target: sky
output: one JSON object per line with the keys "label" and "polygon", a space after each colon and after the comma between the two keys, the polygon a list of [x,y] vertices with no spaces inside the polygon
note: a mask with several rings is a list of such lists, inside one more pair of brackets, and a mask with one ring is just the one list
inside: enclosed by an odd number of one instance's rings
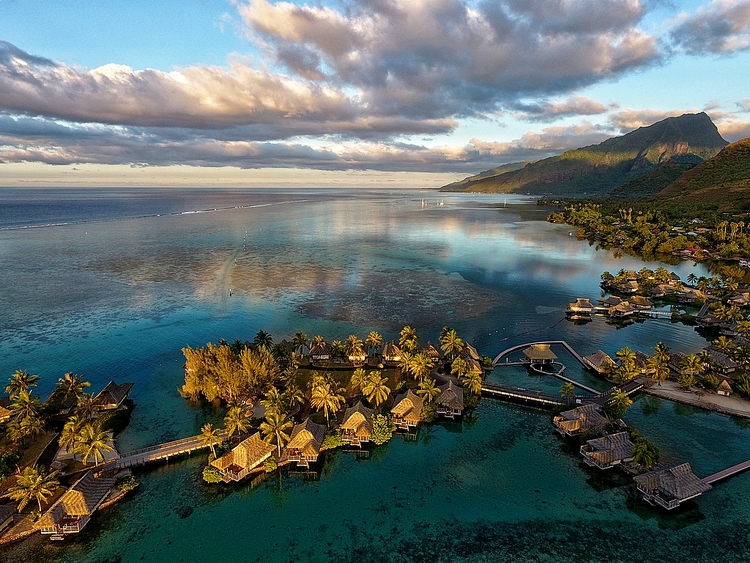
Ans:
{"label": "sky", "polygon": [[706,111],[728,142],[750,137],[750,0],[330,0],[290,1],[260,0],[0,0],[0,186],[328,186],[435,187],[505,163],[540,159],[601,141],[670,116]]}

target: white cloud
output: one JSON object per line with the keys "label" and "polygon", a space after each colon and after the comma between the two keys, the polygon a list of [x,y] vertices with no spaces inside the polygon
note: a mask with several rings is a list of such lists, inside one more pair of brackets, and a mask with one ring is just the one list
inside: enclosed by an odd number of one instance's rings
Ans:
{"label": "white cloud", "polygon": [[693,15],[687,12],[680,13],[673,23],[671,33],[672,41],[687,53],[694,54],[704,54],[708,53],[725,54],[750,49],[750,0],[712,0],[709,4],[699,7]]}

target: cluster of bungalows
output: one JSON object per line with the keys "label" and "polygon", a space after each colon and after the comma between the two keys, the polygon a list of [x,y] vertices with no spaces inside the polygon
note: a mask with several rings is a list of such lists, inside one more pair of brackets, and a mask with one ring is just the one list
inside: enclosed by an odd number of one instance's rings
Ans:
{"label": "cluster of bungalows", "polygon": [[566,309],[566,314],[573,319],[584,319],[589,318],[593,315],[605,315],[615,319],[623,319],[634,316],[672,316],[667,312],[655,312],[653,303],[645,296],[634,295],[625,300],[617,296],[609,296],[606,298],[598,300],[599,305],[593,305],[589,299],[583,298],[578,298],[574,303],[569,303]]}
{"label": "cluster of bungalows", "polygon": [[652,505],[658,505],[668,510],[676,509],[682,503],[692,499],[711,489],[711,485],[703,481],[694,474],[689,463],[684,463],[677,465],[652,471],[634,477],[638,491],[642,493],[644,500]]}
{"label": "cluster of bungalows", "polygon": [[85,527],[93,514],[105,500],[116,482],[114,477],[95,476],[92,471],[88,471],[51,506],[49,510],[34,523],[34,528],[38,529],[42,534],[50,534],[52,539],[62,539],[65,534],[78,533]]}

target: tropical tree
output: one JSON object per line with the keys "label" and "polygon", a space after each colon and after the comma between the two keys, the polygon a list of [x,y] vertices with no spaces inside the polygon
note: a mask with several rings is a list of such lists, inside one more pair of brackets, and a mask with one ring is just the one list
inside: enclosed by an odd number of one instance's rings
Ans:
{"label": "tropical tree", "polygon": [[412,327],[407,325],[400,331],[399,344],[399,348],[403,351],[414,353],[418,348],[418,336],[416,330]]}
{"label": "tropical tree", "polygon": [[2,496],[19,502],[18,507],[19,513],[31,500],[37,500],[39,511],[42,512],[42,502],[52,495],[59,486],[58,475],[58,471],[47,472],[43,466],[37,467],[26,466],[19,476],[15,484]]}
{"label": "tropical tree", "polygon": [[402,373],[408,373],[410,370],[411,359],[412,355],[409,351],[401,350],[399,365]]}
{"label": "tropical tree", "polygon": [[382,335],[375,331],[371,331],[368,335],[365,340],[365,345],[367,349],[370,354],[376,353],[382,346],[383,340]]}
{"label": "tropical tree", "polygon": [[30,391],[25,389],[16,394],[10,406],[10,409],[13,414],[13,418],[19,421],[23,420],[24,418],[31,417],[39,418],[40,410],[41,406],[39,396],[37,395],[32,395]]}
{"label": "tropical tree", "polygon": [[273,345],[273,341],[271,335],[267,331],[260,330],[255,336],[253,342],[257,347],[262,348],[270,351]]}
{"label": "tropical tree", "polygon": [[616,353],[616,359],[619,360],[621,366],[628,372],[634,371],[635,367],[636,353],[627,347],[624,347]]}
{"label": "tropical tree", "polygon": [[347,356],[358,356],[364,354],[363,341],[357,336],[353,334],[349,335],[344,343],[344,351]]}
{"label": "tropical tree", "polygon": [[609,400],[606,405],[607,410],[611,417],[617,419],[622,418],[629,407],[631,406],[633,402],[627,394],[621,389],[616,389],[611,395]]}
{"label": "tropical tree", "polygon": [[200,441],[202,445],[207,445],[209,446],[214,457],[216,456],[215,445],[220,443],[221,439],[219,433],[219,429],[215,429],[211,423],[206,423],[201,429],[201,437]]}
{"label": "tropical tree", "polygon": [[730,352],[734,348],[734,344],[731,339],[725,336],[720,336],[712,342],[711,346],[718,351],[726,354]]}
{"label": "tropical tree", "polygon": [[9,377],[9,384],[5,387],[5,391],[9,396],[12,401],[20,392],[28,390],[31,387],[36,386],[39,380],[39,376],[30,374],[23,370],[18,370]]}
{"label": "tropical tree", "polygon": [[441,390],[436,384],[435,378],[426,378],[421,382],[419,383],[419,387],[416,393],[423,398],[424,404],[430,404],[441,394]]}
{"label": "tropical tree", "polygon": [[670,371],[668,365],[657,356],[649,358],[647,365],[647,372],[651,377],[660,386],[663,381],[668,377]]}
{"label": "tropical tree", "polygon": [[461,378],[467,373],[468,367],[467,363],[464,359],[460,358],[456,358],[451,365],[451,374]]}
{"label": "tropical tree", "polygon": [[229,408],[224,419],[224,424],[228,434],[231,437],[236,431],[238,434],[247,432],[250,427],[250,413],[244,408],[240,406],[234,406]]}
{"label": "tropical tree", "polygon": [[82,463],[86,464],[93,457],[95,461],[95,465],[104,460],[104,453],[113,451],[112,440],[108,431],[102,429],[101,424],[86,422],[81,428],[75,440],[72,453],[76,453],[81,454]]}
{"label": "tropical tree", "polygon": [[272,444],[275,440],[277,447],[277,451],[278,457],[281,457],[281,449],[289,440],[289,430],[293,428],[293,423],[285,414],[277,412],[271,412],[266,414],[265,421],[260,424],[260,430],[265,436],[264,440]]}
{"label": "tropical tree", "polygon": [[465,345],[463,340],[458,335],[454,329],[450,329],[445,334],[440,337],[439,341],[443,352],[451,361],[459,354],[463,351]]}
{"label": "tropical tree", "polygon": [[365,384],[367,380],[366,371],[362,368],[358,368],[354,370],[354,371],[350,379],[350,388],[356,393],[361,391]]}
{"label": "tropical tree", "polygon": [[701,372],[702,367],[702,363],[699,357],[695,354],[687,354],[682,360],[680,366],[681,369],[684,374],[690,374],[694,376]]}
{"label": "tropical tree", "polygon": [[669,347],[665,343],[660,341],[655,345],[654,350],[654,356],[662,363],[666,364],[670,361],[671,357],[671,352]]}
{"label": "tropical tree", "polygon": [[683,373],[679,375],[677,381],[680,386],[687,390],[696,385],[697,380],[693,372],[688,371],[684,371]]}
{"label": "tropical tree", "polygon": [[261,400],[261,404],[266,408],[266,412],[286,412],[284,399],[281,392],[275,387],[271,387],[266,394],[265,398]]}
{"label": "tropical tree", "polygon": [[312,340],[312,346],[321,346],[326,343],[325,342],[325,338],[321,335],[316,335]]}
{"label": "tropical tree", "polygon": [[420,351],[411,357],[409,363],[409,371],[417,381],[421,381],[430,374],[434,366],[433,362],[429,355],[424,351]]}
{"label": "tropical tree", "polygon": [[309,347],[309,343],[308,336],[303,332],[297,332],[294,337],[292,341],[293,346],[296,353],[302,355],[305,347]]}
{"label": "tropical tree", "polygon": [[330,346],[330,354],[332,358],[342,358],[345,352],[343,343],[339,340],[334,340]]}
{"label": "tropical tree", "polygon": [[73,413],[84,419],[89,419],[95,416],[97,409],[95,398],[92,394],[88,394],[84,392],[78,397],[77,404]]}
{"label": "tropical tree", "polygon": [[87,420],[75,414],[66,421],[59,436],[58,443],[61,448],[65,448],[69,452],[74,449],[74,446],[76,439]]}
{"label": "tropical tree", "polygon": [[632,451],[633,461],[638,464],[646,470],[650,470],[659,461],[659,449],[653,443],[643,438],[641,438],[636,440]]}
{"label": "tropical tree", "polygon": [[750,336],[750,321],[742,320],[737,323],[736,330],[740,335],[745,337]]}
{"label": "tropical tree", "polygon": [[313,387],[311,393],[311,405],[318,410],[323,410],[326,418],[327,423],[330,427],[329,413],[335,413],[341,408],[345,401],[344,397],[336,387],[335,382],[331,381],[322,381]]}
{"label": "tropical tree", "polygon": [[560,392],[560,396],[565,399],[569,399],[574,398],[576,394],[574,386],[569,382],[565,382],[562,386]]}
{"label": "tropical tree", "polygon": [[697,355],[698,360],[699,360],[701,365],[700,372],[704,374],[710,372],[714,367],[714,359],[711,353],[707,350],[701,350]]}
{"label": "tropical tree", "polygon": [[296,384],[291,383],[282,394],[283,401],[289,412],[292,412],[296,406],[304,404],[305,398],[302,390],[298,388]]}
{"label": "tropical tree", "polygon": [[366,382],[362,389],[363,393],[370,403],[374,403],[377,407],[384,402],[390,393],[390,389],[387,385],[388,378],[383,378],[380,371],[371,371],[368,375]]}
{"label": "tropical tree", "polygon": [[84,381],[82,377],[72,372],[67,372],[62,378],[58,379],[54,392],[54,394],[59,401],[63,403],[71,396],[77,400],[80,395],[83,394],[84,390],[91,385],[89,381]]}
{"label": "tropical tree", "polygon": [[480,395],[483,381],[481,375],[477,371],[472,370],[465,373],[461,378],[462,383],[464,387],[469,390],[472,394],[477,396]]}
{"label": "tropical tree", "polygon": [[695,275],[696,274],[692,272],[687,276],[686,280],[690,285],[694,285],[698,279],[699,278]]}

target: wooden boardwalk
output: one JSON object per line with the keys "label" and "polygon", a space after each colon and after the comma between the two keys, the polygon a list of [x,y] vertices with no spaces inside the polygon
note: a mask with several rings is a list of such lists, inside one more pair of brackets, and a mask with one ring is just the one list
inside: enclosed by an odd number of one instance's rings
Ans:
{"label": "wooden boardwalk", "polygon": [[560,340],[553,341],[542,341],[522,344],[507,349],[499,353],[493,360],[493,368],[500,362],[501,358],[514,351],[538,344],[559,345],[563,346],[575,359],[583,365],[586,366],[582,358],[567,342]]}
{"label": "wooden boardwalk", "polygon": [[[203,435],[197,435],[136,450],[123,455],[109,464],[107,468],[117,469],[121,469],[158,461],[163,460],[168,460],[170,457],[188,454],[198,450],[209,449],[209,445],[203,442]],[[219,430],[219,439],[227,438],[225,430]]]}
{"label": "wooden boardwalk", "polygon": [[509,400],[517,402],[529,403],[548,408],[568,404],[566,400],[559,397],[544,394],[539,391],[496,384],[493,383],[483,382],[481,390],[482,395],[495,398]]}
{"label": "wooden boardwalk", "polygon": [[716,482],[724,479],[744,471],[750,468],[750,460],[738,464],[701,479],[705,483],[711,485]]}

